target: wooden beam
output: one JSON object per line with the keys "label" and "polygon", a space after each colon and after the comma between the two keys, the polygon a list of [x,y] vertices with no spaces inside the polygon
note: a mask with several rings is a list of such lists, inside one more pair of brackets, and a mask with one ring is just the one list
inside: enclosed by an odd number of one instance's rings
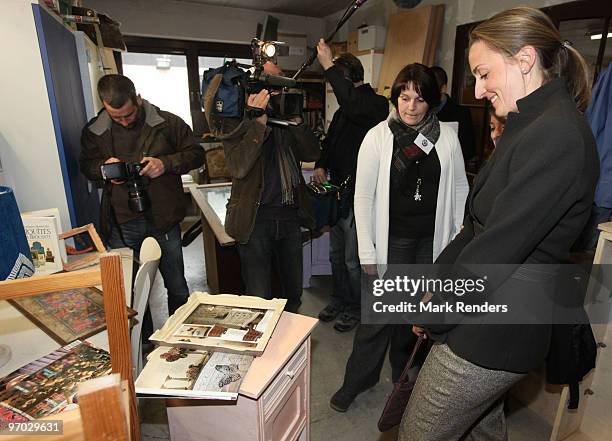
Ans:
{"label": "wooden beam", "polygon": [[5,281],[0,281],[0,300],[6,300],[38,294],[78,288],[84,288],[99,285],[102,280],[101,274],[99,268],[90,268],[78,271],[39,276],[34,276],[29,278]]}
{"label": "wooden beam", "polygon": [[602,223],[598,225],[598,229],[604,232],[611,233],[612,233],[612,222],[605,222],[607,223]]}
{"label": "wooden beam", "polygon": [[102,285],[104,296],[104,304],[109,340],[109,351],[111,355],[112,371],[120,374],[122,380],[126,380],[129,388],[130,431],[132,440],[140,440],[138,413],[134,384],[128,323],[123,276],[121,262],[121,257],[119,253],[103,253],[100,259],[102,277]]}
{"label": "wooden beam", "polygon": [[115,374],[93,379],[78,385],[78,401],[82,417],[83,428],[86,440],[100,440],[129,441],[126,413],[124,407],[119,375]]}
{"label": "wooden beam", "polygon": [[[426,53],[434,54],[437,48],[432,43],[432,15],[439,20],[443,19],[436,10],[436,6],[430,5],[408,10],[401,10],[389,16],[384,54],[377,89],[379,94],[388,95],[398,72],[406,65],[412,63],[426,63]],[[420,32],[406,32],[406,29],[418,29]],[[435,31],[440,32],[438,27]]]}

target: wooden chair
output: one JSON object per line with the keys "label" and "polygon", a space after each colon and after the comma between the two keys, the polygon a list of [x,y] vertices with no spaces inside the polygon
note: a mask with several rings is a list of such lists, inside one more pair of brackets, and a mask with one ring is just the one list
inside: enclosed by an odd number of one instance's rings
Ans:
{"label": "wooden chair", "polygon": [[[168,315],[167,302],[166,298],[160,294],[159,296],[150,297],[150,291],[155,279],[161,255],[161,249],[157,241],[152,237],[146,237],[142,244],[139,255],[141,264],[134,281],[134,294],[133,307],[137,312],[137,317],[138,323],[131,329],[131,337],[132,363],[134,370],[134,376],[137,376],[141,371],[143,367],[141,338],[143,319],[146,310],[147,304],[149,304],[153,321],[154,328],[163,326]],[[165,309],[165,319],[163,319],[163,313]],[[161,316],[159,313],[161,309]]]}
{"label": "wooden chair", "polygon": [[[47,440],[80,440],[91,441],[100,439],[122,441],[130,439],[134,441],[140,440],[140,435],[128,331],[128,323],[120,253],[103,253],[100,259],[100,267],[36,277],[0,282],[0,301],[49,292],[102,285],[112,371],[119,374],[128,391],[129,429],[126,434],[124,419],[118,416],[122,412],[115,399],[110,399],[111,395],[100,395],[96,392],[93,396],[96,401],[92,404],[86,398],[79,410],[54,415],[49,419],[61,419],[68,422],[69,431],[65,426],[63,435],[58,437],[43,437]],[[116,393],[117,389],[110,388],[107,393]],[[32,439],[30,435],[15,439]]]}

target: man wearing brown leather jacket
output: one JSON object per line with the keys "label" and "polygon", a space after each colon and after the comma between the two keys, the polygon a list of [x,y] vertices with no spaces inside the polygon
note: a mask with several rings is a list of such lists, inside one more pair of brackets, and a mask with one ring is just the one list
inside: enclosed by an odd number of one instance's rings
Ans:
{"label": "man wearing brown leather jacket", "polygon": [[130,79],[121,75],[106,75],[99,80],[98,92],[104,108],[82,131],[80,162],[81,171],[91,181],[102,182],[101,165],[115,162],[138,163],[146,164],[140,173],[151,206],[142,213],[131,209],[128,202],[128,188],[124,181],[104,181],[100,224],[103,237],[112,248],[127,246],[133,249],[137,257],[143,240],[150,235],[159,242],[162,252],[159,268],[167,290],[170,315],[187,300],[189,293],[185,278],[181,242],[180,223],[185,215],[184,198],[181,175],[202,165],[204,160],[204,151],[196,142],[190,127],[178,116],[161,110],[136,94],[134,85]]}
{"label": "man wearing brown leather jacket", "polygon": [[[297,117],[299,125],[283,127],[269,125],[267,114],[254,118],[248,117],[240,122],[241,126],[231,138],[223,141],[227,168],[232,175],[232,192],[227,207],[225,229],[238,243],[242,276],[247,288],[247,294],[265,298],[280,297],[288,299],[286,310],[296,313],[301,303],[302,281],[302,261],[301,226],[313,228],[314,218],[301,174],[300,161],[316,161],[320,154],[319,142],[307,125],[301,123],[301,118]],[[265,89],[248,97],[247,104],[251,108],[267,109],[271,94]],[[271,292],[271,274],[273,261],[278,271],[282,292]],[[274,64],[268,63],[264,66],[266,73],[277,74],[281,71]]]}

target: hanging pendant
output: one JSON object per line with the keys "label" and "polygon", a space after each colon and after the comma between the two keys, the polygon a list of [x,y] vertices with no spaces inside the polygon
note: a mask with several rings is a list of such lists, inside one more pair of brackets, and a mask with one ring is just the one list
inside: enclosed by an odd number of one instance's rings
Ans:
{"label": "hanging pendant", "polygon": [[416,201],[420,201],[422,200],[422,196],[420,193],[421,178],[418,178],[417,180],[417,184],[416,189],[414,195],[414,200]]}

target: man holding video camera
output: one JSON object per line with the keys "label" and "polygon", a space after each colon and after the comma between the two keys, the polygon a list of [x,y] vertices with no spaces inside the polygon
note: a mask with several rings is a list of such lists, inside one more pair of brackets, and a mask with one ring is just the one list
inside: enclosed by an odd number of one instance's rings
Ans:
{"label": "man holding video camera", "polygon": [[317,57],[324,71],[325,79],[330,83],[339,104],[339,109],[335,112],[323,145],[322,153],[314,171],[314,180],[321,183],[327,182],[329,173],[331,183],[341,187],[340,195],[339,218],[336,224],[332,226],[330,233],[330,260],[332,267],[333,289],[330,302],[319,314],[319,320],[326,322],[337,319],[333,328],[340,332],[347,332],[356,327],[360,320],[360,292],[361,270],[358,254],[357,237],[353,208],[353,200],[358,153],[364,137],[369,130],[387,117],[389,110],[388,99],[376,94],[370,85],[364,83],[364,69],[358,58],[349,53],[344,53],[333,59],[330,47],[321,38],[317,48]]}
{"label": "man holding video camera", "polygon": [[196,143],[191,128],[178,116],[161,110],[137,95],[132,81],[125,76],[112,74],[101,77],[97,87],[104,109],[86,125],[82,132],[80,162],[81,171],[89,180],[104,184],[100,223],[102,236],[113,249],[125,246],[133,249],[137,258],[143,240],[150,235],[158,241],[162,251],[159,267],[168,293],[168,305],[170,314],[187,301],[189,292],[185,278],[181,242],[180,223],[185,215],[184,198],[181,175],[202,165],[204,160],[204,150]]}
{"label": "man holding video camera", "polygon": [[[299,161],[315,161],[320,155],[319,142],[309,127],[301,120],[302,94],[295,94],[294,99],[278,90],[265,88],[257,93],[248,94],[246,115],[244,119],[232,121],[240,127],[232,136],[224,140],[226,165],[232,176],[232,190],[226,213],[225,230],[237,241],[241,264],[241,272],[248,294],[265,298],[280,297],[288,299],[285,310],[296,313],[301,303],[302,283],[302,253],[301,226],[312,228],[314,224],[312,208],[308,200]],[[274,262],[280,279],[282,293],[272,292],[271,278]],[[263,65],[263,72],[268,75],[278,76],[281,72],[278,66],[269,61]],[[273,124],[272,117],[278,120]]]}

